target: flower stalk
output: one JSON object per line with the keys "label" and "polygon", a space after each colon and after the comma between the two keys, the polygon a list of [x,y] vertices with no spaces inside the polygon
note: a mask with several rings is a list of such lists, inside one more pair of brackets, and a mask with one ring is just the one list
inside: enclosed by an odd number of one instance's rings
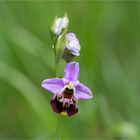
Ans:
{"label": "flower stalk", "polygon": [[[90,99],[93,97],[91,91],[87,86],[83,84],[78,80],[80,72],[80,67],[78,62],[74,62],[73,60],[75,56],[79,56],[81,47],[78,39],[74,33],[67,33],[67,28],[69,23],[69,19],[68,18],[66,13],[64,17],[55,17],[50,32],[53,44],[54,53],[55,59],[55,76],[56,77],[47,79],[42,82],[42,87],[54,95],[50,102],[52,108],[55,113],[60,114],[62,114],[58,116],[56,132],[56,138],[59,140],[61,136],[60,137],[61,116],[73,116],[78,113],[78,101],[82,99],[87,100],[85,99]],[[64,76],[63,78],[59,78],[59,66],[61,58],[65,59],[66,63],[67,63],[64,72]]]}
{"label": "flower stalk", "polygon": [[[60,132],[60,127],[61,123],[60,125],[61,122],[60,117],[62,116],[58,116],[57,120],[56,131],[56,140],[60,140],[61,139]],[[55,76],[58,77],[59,77],[59,62],[57,61],[56,50],[57,49],[54,49],[55,61]],[[56,48],[56,42],[54,45],[54,48]]]}
{"label": "flower stalk", "polygon": [[61,118],[60,117],[62,116],[58,116],[57,121],[56,134],[56,140],[60,140],[61,138],[61,128],[60,130],[61,124]]}

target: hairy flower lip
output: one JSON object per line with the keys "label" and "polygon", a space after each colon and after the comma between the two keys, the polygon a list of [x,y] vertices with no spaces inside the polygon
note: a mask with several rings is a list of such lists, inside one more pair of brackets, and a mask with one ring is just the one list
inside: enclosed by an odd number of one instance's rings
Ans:
{"label": "hairy flower lip", "polygon": [[76,114],[78,112],[78,108],[77,108],[75,103],[73,101],[73,103],[68,105],[67,103],[65,106],[64,102],[59,102],[61,101],[57,100],[57,95],[55,95],[55,96],[50,102],[51,105],[53,109],[53,111],[59,114],[63,114],[61,115],[67,114],[68,116],[72,116]]}

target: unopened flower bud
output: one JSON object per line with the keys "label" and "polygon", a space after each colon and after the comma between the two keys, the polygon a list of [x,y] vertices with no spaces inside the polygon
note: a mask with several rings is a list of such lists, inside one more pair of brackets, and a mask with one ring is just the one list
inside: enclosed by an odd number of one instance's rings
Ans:
{"label": "unopened flower bud", "polygon": [[70,33],[66,34],[66,47],[63,54],[63,58],[67,61],[65,62],[71,62],[73,60],[74,56],[79,56],[80,54],[80,49],[81,49],[79,41],[74,33]]}
{"label": "unopened flower bud", "polygon": [[73,55],[78,56],[81,54],[79,53],[81,48],[80,45],[79,41],[74,33],[69,33],[67,34],[66,35],[67,40],[66,45],[67,48]]}
{"label": "unopened flower bud", "polygon": [[58,36],[61,32],[62,34],[62,30],[67,28],[69,23],[69,20],[66,14],[65,15],[64,17],[58,17],[60,18],[56,17],[55,18],[51,27],[51,32],[56,35]]}

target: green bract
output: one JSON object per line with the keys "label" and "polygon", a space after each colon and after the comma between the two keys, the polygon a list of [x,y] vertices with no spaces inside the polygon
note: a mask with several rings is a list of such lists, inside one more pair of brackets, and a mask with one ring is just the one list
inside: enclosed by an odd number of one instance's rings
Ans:
{"label": "green bract", "polygon": [[56,57],[55,58],[57,63],[59,63],[59,62],[62,57],[64,50],[66,46],[66,36],[65,38],[67,30],[65,29],[61,35],[59,36],[57,40],[54,48],[55,50],[55,55]]}

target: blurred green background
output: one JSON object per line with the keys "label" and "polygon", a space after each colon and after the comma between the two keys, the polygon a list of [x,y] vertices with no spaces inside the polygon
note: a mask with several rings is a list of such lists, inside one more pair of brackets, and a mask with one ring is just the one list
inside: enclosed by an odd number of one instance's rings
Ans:
{"label": "blurred green background", "polygon": [[[55,15],[62,16],[67,12],[70,22],[68,31],[76,33],[82,47],[80,57],[75,59],[80,62],[81,73],[80,76],[80,81],[89,87],[94,92],[94,99],[79,102],[79,113],[75,116],[70,118],[66,117],[61,117],[61,139],[116,139],[140,139],[140,80],[140,2],[126,1],[122,2],[108,1],[91,1],[87,2],[81,1],[75,1],[69,2],[63,1],[59,2],[55,1],[10,1],[0,1],[0,139],[34,139],[38,140],[49,139],[54,139],[56,134],[56,128],[58,115],[53,112],[49,103],[52,96],[40,87],[42,81],[47,78],[54,77],[54,58],[51,39],[49,33],[49,28]],[[61,78],[63,75],[63,66],[61,69]],[[62,60],[62,65],[65,63]]]}

